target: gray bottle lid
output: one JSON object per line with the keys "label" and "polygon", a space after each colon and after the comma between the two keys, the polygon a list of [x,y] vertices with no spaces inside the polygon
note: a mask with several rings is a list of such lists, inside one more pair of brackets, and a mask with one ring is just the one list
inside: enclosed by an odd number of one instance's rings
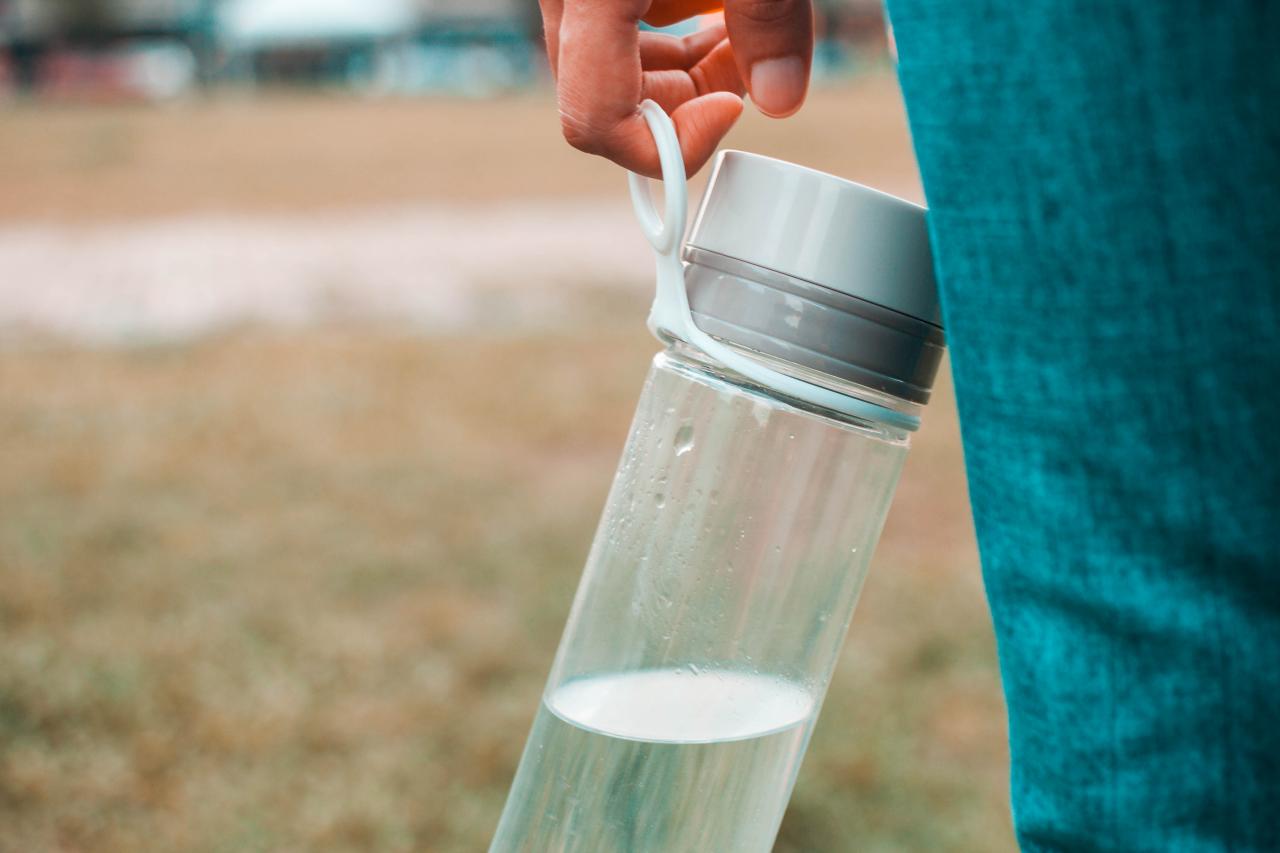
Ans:
{"label": "gray bottle lid", "polygon": [[941,328],[942,322],[929,245],[925,208],[871,188],[821,172],[768,157],[737,151],[720,152],[686,245],[800,279],[891,310]]}
{"label": "gray bottle lid", "polygon": [[[665,189],[665,215],[659,218],[645,178],[632,172],[628,177],[631,199],[640,226],[656,255],[656,293],[647,324],[662,341],[683,341],[768,392],[825,410],[910,431],[919,427],[919,416],[906,406],[926,402],[946,342],[940,325],[903,311],[923,305],[927,316],[937,320],[936,298],[902,299],[897,283],[907,270],[910,292],[932,285],[923,208],[833,177],[772,159],[729,151],[718,156],[691,241],[680,252],[687,214],[687,182],[674,124],[659,104],[648,99],[639,106],[657,145]],[[870,224],[875,236],[858,238],[856,250],[837,245],[849,239],[845,231]],[[847,379],[864,389],[832,386],[830,377]],[[897,398],[902,405],[876,398],[875,390]],[[870,300],[871,296],[890,303],[891,308]]]}

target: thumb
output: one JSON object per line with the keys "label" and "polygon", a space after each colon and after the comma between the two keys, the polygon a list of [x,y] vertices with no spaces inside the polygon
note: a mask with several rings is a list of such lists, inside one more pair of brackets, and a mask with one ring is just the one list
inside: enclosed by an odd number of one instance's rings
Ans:
{"label": "thumb", "polygon": [[775,117],[789,116],[800,108],[807,92],[814,42],[814,18],[811,0],[726,0],[725,5],[725,22],[740,74],[754,103],[763,113]]}

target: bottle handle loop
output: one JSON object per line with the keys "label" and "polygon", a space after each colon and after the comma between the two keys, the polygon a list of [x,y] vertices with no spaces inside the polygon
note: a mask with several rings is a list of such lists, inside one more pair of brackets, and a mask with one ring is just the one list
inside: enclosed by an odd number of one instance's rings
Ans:
{"label": "bottle handle loop", "polygon": [[910,431],[918,429],[920,418],[783,374],[737,352],[699,329],[693,320],[684,281],[684,266],[680,258],[687,216],[687,180],[681,151],[673,123],[662,108],[652,100],[645,100],[639,108],[657,144],[664,186],[664,218],[659,219],[644,176],[629,172],[628,179],[633,208],[642,230],[656,254],[656,294],[648,320],[649,329],[662,340],[680,339],[755,384],[785,396],[854,417],[877,421]]}

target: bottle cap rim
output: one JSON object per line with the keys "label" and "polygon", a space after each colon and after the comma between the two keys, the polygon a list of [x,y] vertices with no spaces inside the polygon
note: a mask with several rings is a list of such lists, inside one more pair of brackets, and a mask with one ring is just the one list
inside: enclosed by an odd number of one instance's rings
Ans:
{"label": "bottle cap rim", "polygon": [[942,323],[924,207],[888,193],[820,171],[762,155],[728,149],[719,153],[686,244],[811,282],[942,327]]}

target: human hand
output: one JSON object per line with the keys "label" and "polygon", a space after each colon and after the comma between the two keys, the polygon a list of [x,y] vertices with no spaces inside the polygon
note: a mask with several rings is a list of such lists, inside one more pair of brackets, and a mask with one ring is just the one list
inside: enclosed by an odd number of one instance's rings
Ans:
{"label": "human hand", "polygon": [[[661,174],[656,147],[638,108],[643,99],[653,99],[673,118],[688,174],[703,166],[743,110],[741,95],[748,90],[755,105],[768,116],[783,117],[798,111],[807,90],[813,43],[812,0],[660,0],[540,0],[549,55],[556,82],[562,129],[568,143],[583,151],[601,155],[631,170],[655,178]],[[682,38],[638,31],[639,21],[661,26],[722,7],[725,22]]]}

